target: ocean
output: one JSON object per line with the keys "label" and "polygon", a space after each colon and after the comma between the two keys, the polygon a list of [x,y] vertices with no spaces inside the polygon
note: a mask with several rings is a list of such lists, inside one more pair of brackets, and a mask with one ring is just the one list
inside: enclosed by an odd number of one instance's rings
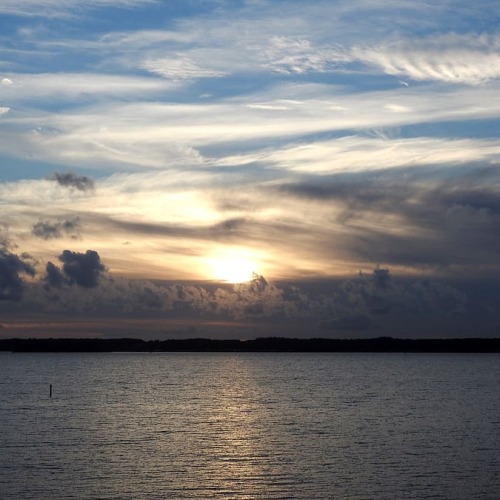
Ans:
{"label": "ocean", "polygon": [[500,354],[305,353],[86,353],[40,354],[2,352],[0,356],[0,499],[53,499],[365,499],[500,499]]}

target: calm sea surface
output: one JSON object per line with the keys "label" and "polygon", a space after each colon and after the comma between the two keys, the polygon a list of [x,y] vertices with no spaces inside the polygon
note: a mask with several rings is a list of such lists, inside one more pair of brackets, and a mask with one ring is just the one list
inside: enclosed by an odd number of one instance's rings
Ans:
{"label": "calm sea surface", "polygon": [[[212,498],[245,499],[454,499],[500,499],[500,356],[484,354],[360,354],[218,353],[22,354],[0,353],[0,499],[185,499]],[[49,397],[49,384],[53,384],[53,396]]]}

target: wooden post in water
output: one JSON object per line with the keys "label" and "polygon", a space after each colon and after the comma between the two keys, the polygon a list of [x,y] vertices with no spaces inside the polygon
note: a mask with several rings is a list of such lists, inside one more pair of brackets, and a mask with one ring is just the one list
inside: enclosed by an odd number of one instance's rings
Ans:
{"label": "wooden post in water", "polygon": [[50,384],[49,392],[49,396],[51,399],[52,395],[52,384]]}

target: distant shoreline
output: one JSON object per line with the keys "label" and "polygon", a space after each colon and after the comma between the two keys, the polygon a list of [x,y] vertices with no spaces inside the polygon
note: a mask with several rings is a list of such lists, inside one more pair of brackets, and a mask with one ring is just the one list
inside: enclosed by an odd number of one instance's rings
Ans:
{"label": "distant shoreline", "polygon": [[375,352],[471,353],[500,353],[500,338],[459,338],[437,339],[408,339],[385,337],[362,339],[339,339],[317,338],[306,339],[279,337],[261,337],[250,340],[227,339],[223,340],[203,338],[156,340],[145,340],[130,338],[107,339],[99,338],[32,338],[24,339],[18,338],[0,339],[0,351],[19,352],[136,352]]}

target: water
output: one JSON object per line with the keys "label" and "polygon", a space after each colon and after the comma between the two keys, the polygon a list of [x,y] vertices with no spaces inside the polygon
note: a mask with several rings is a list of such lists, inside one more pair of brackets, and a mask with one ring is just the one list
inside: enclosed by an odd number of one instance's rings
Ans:
{"label": "water", "polygon": [[[492,499],[500,498],[500,396],[499,391],[500,355],[414,354],[162,353],[80,354],[0,354],[0,499],[196,499],[200,498],[273,499]],[[53,384],[53,396],[49,399],[49,384]]]}

